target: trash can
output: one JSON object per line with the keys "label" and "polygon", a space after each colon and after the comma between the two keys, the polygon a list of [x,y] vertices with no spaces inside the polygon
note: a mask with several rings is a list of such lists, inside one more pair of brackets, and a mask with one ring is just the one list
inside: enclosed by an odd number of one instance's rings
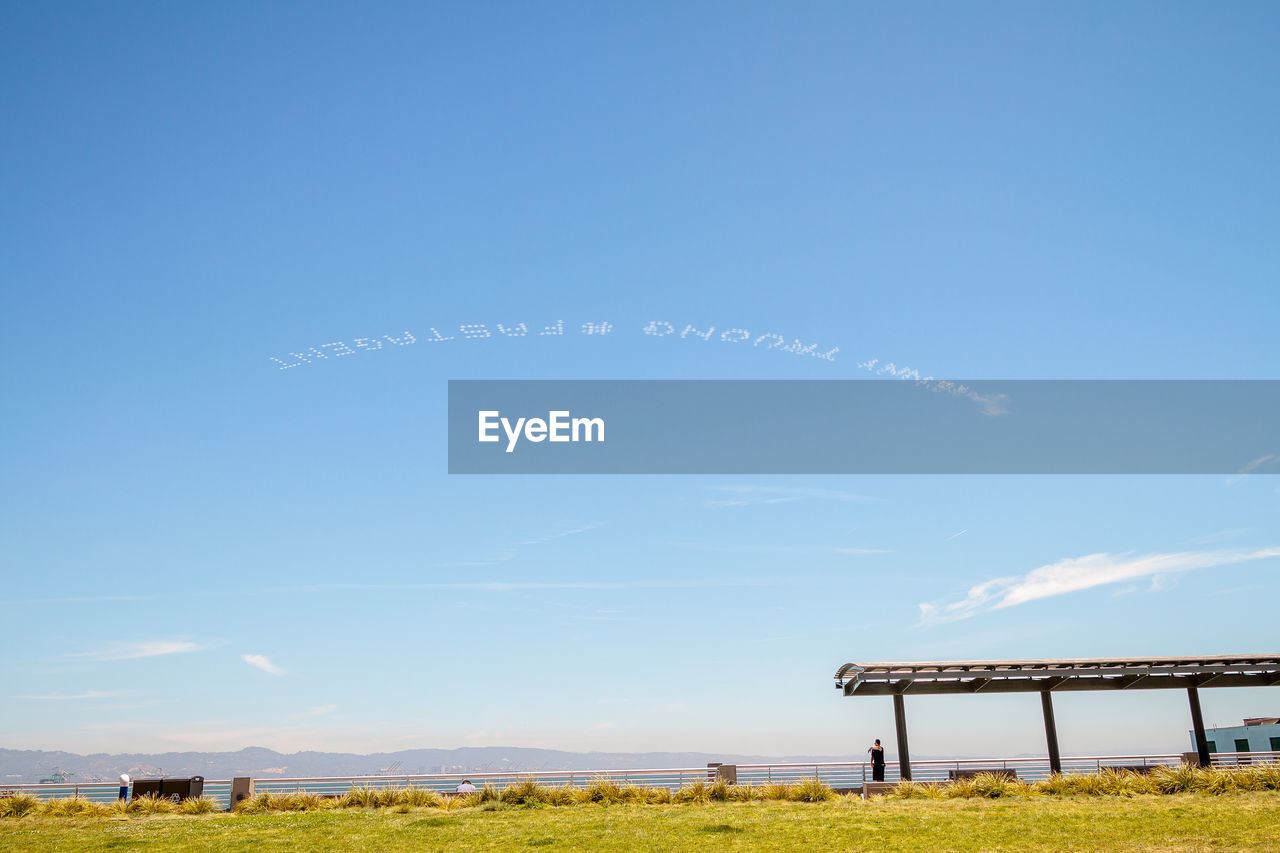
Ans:
{"label": "trash can", "polygon": [[204,781],[202,776],[182,778],[142,779],[134,780],[133,791],[133,799],[149,796],[156,798],[164,798],[175,802],[202,797]]}

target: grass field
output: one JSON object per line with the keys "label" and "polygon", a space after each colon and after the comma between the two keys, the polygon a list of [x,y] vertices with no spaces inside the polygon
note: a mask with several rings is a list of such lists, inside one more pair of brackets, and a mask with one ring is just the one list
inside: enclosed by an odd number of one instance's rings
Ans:
{"label": "grass field", "polygon": [[0,851],[267,851],[366,850],[372,851],[567,850],[596,851],[742,850],[792,851],[869,849],[895,851],[1079,850],[1136,851],[1280,850],[1280,794],[1265,792],[1211,796],[1188,794],[1158,796],[921,800],[839,798],[819,803],[764,801],[669,805],[586,805],[571,807],[519,807],[497,802],[445,811],[430,806],[259,814],[133,817],[84,819],[38,815],[0,821]]}

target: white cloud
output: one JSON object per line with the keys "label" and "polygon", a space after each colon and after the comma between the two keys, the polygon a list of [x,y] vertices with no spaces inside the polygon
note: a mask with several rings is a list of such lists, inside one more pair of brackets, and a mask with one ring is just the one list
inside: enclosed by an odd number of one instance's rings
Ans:
{"label": "white cloud", "polygon": [[83,700],[104,698],[119,695],[119,691],[88,691],[78,694],[44,694],[22,695],[12,697],[16,699],[37,700]]}
{"label": "white cloud", "polygon": [[193,652],[201,650],[207,647],[191,641],[167,640],[156,640],[131,643],[113,643],[96,650],[69,655],[70,658],[87,661],[109,661],[133,659]]}
{"label": "white cloud", "polygon": [[971,587],[964,598],[946,605],[920,604],[921,623],[952,621],[966,618],[986,611],[1006,608],[1036,600],[1141,577],[1151,577],[1280,556],[1280,547],[1251,551],[1195,551],[1142,555],[1101,553],[1066,559],[1034,569],[1022,576],[995,578]]}
{"label": "white cloud", "polygon": [[266,656],[258,654],[243,654],[239,657],[246,663],[273,675],[282,675],[286,671],[272,663]]}

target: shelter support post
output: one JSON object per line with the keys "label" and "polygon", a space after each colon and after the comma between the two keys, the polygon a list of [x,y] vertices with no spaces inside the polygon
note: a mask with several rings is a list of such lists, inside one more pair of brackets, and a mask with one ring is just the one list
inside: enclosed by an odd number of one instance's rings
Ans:
{"label": "shelter support post", "polygon": [[1050,768],[1051,772],[1059,774],[1062,772],[1062,766],[1051,694],[1050,690],[1044,690],[1040,693],[1047,743]]}
{"label": "shelter support post", "polygon": [[912,778],[911,774],[903,695],[896,691],[893,695],[896,734],[901,780],[909,782]]}
{"label": "shelter support post", "polygon": [[1204,767],[1210,767],[1211,759],[1198,694],[1198,688],[1193,685],[1187,688],[1192,720],[1195,743],[1199,766]]}

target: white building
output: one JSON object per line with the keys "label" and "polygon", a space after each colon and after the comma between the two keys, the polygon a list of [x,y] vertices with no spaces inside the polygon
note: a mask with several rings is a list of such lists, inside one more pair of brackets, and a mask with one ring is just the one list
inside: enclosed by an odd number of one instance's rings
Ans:
{"label": "white building", "polygon": [[[1207,728],[1206,735],[1210,752],[1280,752],[1280,717],[1245,718],[1242,725],[1229,727]],[[1192,750],[1196,750],[1194,732],[1189,732]]]}

